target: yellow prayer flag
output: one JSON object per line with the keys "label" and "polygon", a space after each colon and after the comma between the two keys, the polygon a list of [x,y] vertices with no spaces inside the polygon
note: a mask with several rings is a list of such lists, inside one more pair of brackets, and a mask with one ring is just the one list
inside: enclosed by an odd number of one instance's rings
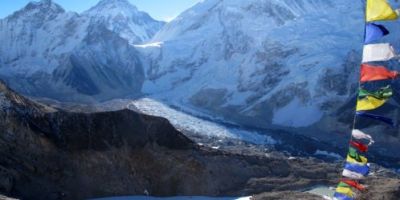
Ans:
{"label": "yellow prayer flag", "polygon": [[367,0],[366,15],[366,21],[369,22],[373,21],[390,20],[394,20],[398,18],[398,17],[397,13],[393,10],[387,1],[388,0]]}
{"label": "yellow prayer flag", "polygon": [[342,194],[343,194],[349,197],[353,197],[353,192],[351,188],[347,187],[337,187],[336,192]]}
{"label": "yellow prayer flag", "polygon": [[367,96],[366,98],[360,99],[357,102],[357,106],[356,110],[359,111],[363,111],[372,110],[380,107],[388,100],[383,99],[379,99],[372,96]]}
{"label": "yellow prayer flag", "polygon": [[346,161],[350,163],[362,165],[364,165],[368,163],[368,159],[366,157],[362,156],[360,156],[360,161],[357,161],[357,160],[353,158],[348,155]]}

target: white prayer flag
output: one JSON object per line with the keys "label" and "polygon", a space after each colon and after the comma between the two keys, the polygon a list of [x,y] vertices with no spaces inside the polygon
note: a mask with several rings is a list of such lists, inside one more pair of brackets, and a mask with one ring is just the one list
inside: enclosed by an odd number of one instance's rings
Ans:
{"label": "white prayer flag", "polygon": [[356,180],[364,179],[366,177],[361,174],[355,172],[349,171],[351,170],[344,169],[342,175],[345,177]]}
{"label": "white prayer flag", "polygon": [[352,132],[352,136],[356,139],[360,140],[364,139],[369,140],[369,144],[367,145],[371,145],[375,142],[372,137],[372,136],[369,135],[357,129],[354,129]]}
{"label": "white prayer flag", "polygon": [[394,48],[388,43],[382,43],[380,44],[372,44],[364,45],[363,56],[363,63],[377,61],[387,61],[395,57],[396,56]]}

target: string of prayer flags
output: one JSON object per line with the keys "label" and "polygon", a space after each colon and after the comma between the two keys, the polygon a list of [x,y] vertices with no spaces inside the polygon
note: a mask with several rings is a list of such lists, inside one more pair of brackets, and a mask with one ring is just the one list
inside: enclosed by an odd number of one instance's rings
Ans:
{"label": "string of prayer flags", "polygon": [[394,20],[398,18],[398,17],[397,13],[393,10],[387,1],[388,0],[367,0],[366,13],[366,21],[369,22],[375,21],[390,20]]}
{"label": "string of prayer flags", "polygon": [[370,44],[364,45],[363,52],[363,57],[362,61],[363,63],[379,61],[387,61],[396,57],[396,54],[394,48],[388,43],[380,43],[378,44]]}
{"label": "string of prayer flags", "polygon": [[372,81],[386,80],[390,79],[394,79],[398,77],[399,73],[396,71],[391,71],[386,68],[382,66],[377,66],[366,64],[362,64],[361,67],[361,73],[360,82],[362,83]]}
{"label": "string of prayer flags", "polygon": [[390,33],[383,25],[379,25],[374,23],[370,23],[366,25],[365,30],[365,41],[363,41],[367,44],[376,41],[389,34]]}
{"label": "string of prayer flags", "polygon": [[359,89],[356,108],[356,113],[354,117],[353,124],[352,136],[349,143],[349,151],[347,155],[342,174],[345,179],[341,180],[337,187],[332,200],[352,200],[356,199],[357,192],[365,191],[366,187],[357,181],[362,180],[368,176],[370,171],[370,166],[366,157],[360,154],[366,153],[374,141],[371,135],[367,134],[356,128],[358,117],[371,119],[383,122],[394,127],[394,121],[390,118],[368,112],[384,105],[393,95],[393,91],[390,85],[379,89],[375,91],[369,91],[363,87],[376,84],[363,85],[363,83],[377,81],[393,80],[399,76],[399,72],[390,70],[383,66],[374,65],[369,62],[377,62],[388,61],[395,58],[399,58],[396,53],[392,45],[388,43],[374,43],[391,33],[386,27],[380,24],[374,23],[376,21],[385,21],[398,19],[399,15],[399,11],[393,9],[387,0],[366,0],[365,21],[365,33],[362,62],[360,72]]}

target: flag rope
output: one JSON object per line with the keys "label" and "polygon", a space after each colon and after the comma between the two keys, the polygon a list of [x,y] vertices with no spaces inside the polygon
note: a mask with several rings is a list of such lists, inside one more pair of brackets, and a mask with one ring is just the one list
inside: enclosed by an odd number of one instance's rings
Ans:
{"label": "flag rope", "polygon": [[[348,147],[349,151],[345,159],[341,165],[345,167],[339,179],[340,180],[333,198],[333,200],[354,200],[358,191],[364,191],[366,187],[359,183],[369,174],[369,164],[367,158],[361,155],[368,151],[368,147],[374,143],[373,138],[369,135],[364,133],[356,128],[358,119],[364,117],[381,121],[393,126],[394,122],[389,118],[369,113],[367,111],[379,108],[383,102],[375,103],[368,98],[368,95],[380,93],[365,93],[363,104],[359,104],[361,101],[360,92],[364,83],[367,82],[392,79],[391,86],[395,77],[399,76],[397,72],[389,71],[385,67],[379,66],[367,65],[366,63],[377,61],[387,61],[393,59],[399,58],[399,56],[395,55],[393,47],[387,43],[369,44],[372,42],[380,39],[390,33],[384,26],[372,23],[376,21],[383,21],[394,20],[398,18],[398,12],[395,12],[386,0],[361,0],[364,10],[364,47],[363,51],[357,90],[356,100],[357,100]],[[387,94],[384,90],[380,95],[388,99],[391,97],[391,93]],[[360,141],[368,138],[369,142],[368,146]]]}

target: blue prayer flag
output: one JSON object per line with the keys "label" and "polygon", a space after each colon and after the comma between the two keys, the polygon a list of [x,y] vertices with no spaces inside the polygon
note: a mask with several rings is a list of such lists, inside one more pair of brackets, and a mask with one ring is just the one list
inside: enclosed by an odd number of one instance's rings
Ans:
{"label": "blue prayer flag", "polygon": [[378,40],[387,35],[390,33],[383,25],[380,25],[372,23],[368,23],[366,26],[365,31],[365,43],[367,44],[375,41]]}
{"label": "blue prayer flag", "polygon": [[392,126],[394,126],[394,123],[392,119],[378,115],[368,113],[360,111],[357,111],[356,114],[357,116],[373,119],[381,121],[388,124]]}
{"label": "blue prayer flag", "polygon": [[362,174],[364,176],[368,176],[369,172],[370,169],[368,165],[363,165],[348,163],[345,164],[345,169],[349,170],[350,171],[355,172],[359,174]]}
{"label": "blue prayer flag", "polygon": [[334,198],[338,200],[354,200],[354,198],[348,196],[340,193],[335,192],[337,193],[334,194]]}

